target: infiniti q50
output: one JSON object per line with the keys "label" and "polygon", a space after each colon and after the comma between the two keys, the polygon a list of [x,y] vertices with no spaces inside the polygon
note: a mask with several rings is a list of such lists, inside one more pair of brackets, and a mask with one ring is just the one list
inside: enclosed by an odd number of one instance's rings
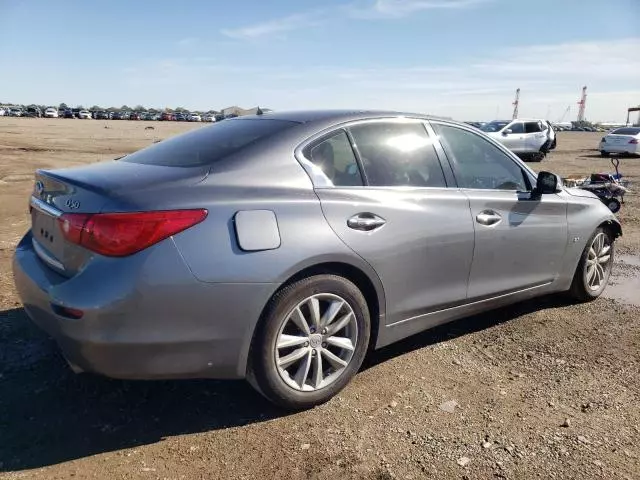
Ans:
{"label": "infiniti q50", "polygon": [[610,211],[591,193],[565,188],[554,174],[533,171],[499,143],[468,125],[426,116],[384,112],[314,111],[270,114],[230,119],[162,141],[118,160],[67,169],[37,171],[30,206],[32,225],[16,249],[13,266],[16,286],[28,316],[54,337],[72,368],[119,378],[247,378],[265,397],[286,408],[307,408],[325,401],[342,389],[357,372],[367,352],[442,323],[538,295],[565,291],[582,302],[600,296],[608,281],[620,225]]}

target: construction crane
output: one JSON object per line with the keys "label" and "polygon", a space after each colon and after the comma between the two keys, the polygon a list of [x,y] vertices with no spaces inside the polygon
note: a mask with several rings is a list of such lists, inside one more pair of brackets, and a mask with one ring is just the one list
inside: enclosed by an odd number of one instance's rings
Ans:
{"label": "construction crane", "polygon": [[[636,107],[632,107],[628,108],[627,116],[626,125],[631,125],[630,120],[630,116],[631,112],[640,112],[640,105]],[[639,113],[638,119],[638,123],[640,126],[640,115]]]}
{"label": "construction crane", "polygon": [[512,119],[517,119],[518,117],[519,98],[520,94],[520,89],[519,87],[516,91],[515,99],[513,103],[513,107],[514,106]]}
{"label": "construction crane", "polygon": [[560,118],[557,123],[562,123],[567,115],[570,113],[570,106],[567,106],[567,107],[564,112]]}
{"label": "construction crane", "polygon": [[587,95],[587,88],[585,85],[582,89],[582,95],[580,101],[578,102],[579,108],[577,120],[577,122],[584,122],[585,120],[585,111]]}

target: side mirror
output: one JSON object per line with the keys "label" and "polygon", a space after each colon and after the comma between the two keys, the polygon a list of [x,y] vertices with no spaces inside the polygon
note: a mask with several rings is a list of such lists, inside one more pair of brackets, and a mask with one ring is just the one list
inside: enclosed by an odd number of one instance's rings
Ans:
{"label": "side mirror", "polygon": [[513,133],[511,129],[507,129],[503,131],[502,134],[506,136],[506,135],[511,134]]}
{"label": "side mirror", "polygon": [[550,194],[557,193],[562,183],[560,178],[555,174],[546,171],[542,171],[538,173],[536,187],[534,191],[535,194]]}

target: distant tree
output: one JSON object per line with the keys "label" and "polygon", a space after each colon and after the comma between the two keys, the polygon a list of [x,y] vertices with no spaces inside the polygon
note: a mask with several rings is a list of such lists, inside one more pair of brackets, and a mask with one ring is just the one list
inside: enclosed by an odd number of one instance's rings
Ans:
{"label": "distant tree", "polygon": [[136,111],[146,111],[147,109],[142,105],[136,105],[134,109]]}
{"label": "distant tree", "polygon": [[60,109],[58,110],[64,110],[68,109],[68,107],[66,103],[60,103],[58,108]]}
{"label": "distant tree", "polygon": [[99,111],[103,110],[102,107],[101,107],[97,105],[93,105],[90,109],[92,111]]}
{"label": "distant tree", "polygon": [[181,107],[177,107],[173,110],[176,112],[184,112],[185,110],[185,108]]}
{"label": "distant tree", "polygon": [[107,111],[111,112],[118,111],[118,108],[116,107],[112,107],[114,106],[107,108]]}
{"label": "distant tree", "polygon": [[126,105],[122,105],[120,109],[121,110],[130,110],[130,107],[125,104]]}
{"label": "distant tree", "polygon": [[84,109],[83,105],[77,105],[77,106],[76,108],[81,110],[85,110]]}

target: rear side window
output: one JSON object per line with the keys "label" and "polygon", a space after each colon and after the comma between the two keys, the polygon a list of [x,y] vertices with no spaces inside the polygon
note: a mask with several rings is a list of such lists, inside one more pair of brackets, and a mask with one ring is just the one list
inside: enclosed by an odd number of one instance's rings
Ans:
{"label": "rear side window", "polygon": [[229,120],[195,130],[163,141],[124,157],[121,161],[133,163],[163,166],[182,167],[193,167],[206,165],[214,163],[260,140],[295,126],[297,122],[269,119],[244,119],[240,120]]}
{"label": "rear side window", "polygon": [[526,122],[525,125],[525,133],[536,133],[541,131],[541,128],[539,122]]}
{"label": "rear side window", "polygon": [[311,147],[307,156],[315,166],[319,168],[335,186],[362,186],[363,183],[360,171],[353,151],[349,139],[343,130]]}
{"label": "rear side window", "polygon": [[422,123],[372,122],[353,126],[349,128],[361,158],[365,175],[370,186],[387,186],[446,187],[444,175],[434,148],[432,139],[428,135]]}

